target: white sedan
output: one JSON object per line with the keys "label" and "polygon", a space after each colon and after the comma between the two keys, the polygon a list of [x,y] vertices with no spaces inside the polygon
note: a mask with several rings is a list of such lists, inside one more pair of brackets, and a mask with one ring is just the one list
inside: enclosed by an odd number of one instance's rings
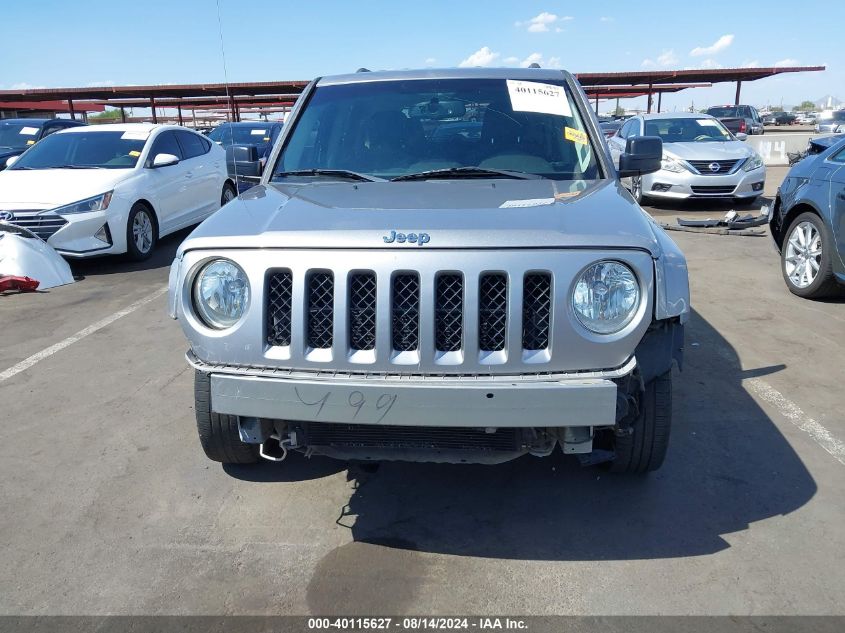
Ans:
{"label": "white sedan", "polygon": [[98,255],[127,253],[138,261],[149,257],[160,237],[202,221],[236,196],[234,184],[227,175],[225,151],[202,135],[182,127],[146,124],[116,124],[72,128],[52,135],[33,146],[0,173],[0,219],[27,228],[38,235],[65,257],[79,258]]}

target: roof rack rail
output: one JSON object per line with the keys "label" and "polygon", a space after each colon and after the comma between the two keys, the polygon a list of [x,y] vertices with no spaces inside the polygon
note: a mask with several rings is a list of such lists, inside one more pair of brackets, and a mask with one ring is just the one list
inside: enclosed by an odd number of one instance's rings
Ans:
{"label": "roof rack rail", "polygon": [[356,73],[371,72],[370,70],[364,67],[360,67],[356,72]]}

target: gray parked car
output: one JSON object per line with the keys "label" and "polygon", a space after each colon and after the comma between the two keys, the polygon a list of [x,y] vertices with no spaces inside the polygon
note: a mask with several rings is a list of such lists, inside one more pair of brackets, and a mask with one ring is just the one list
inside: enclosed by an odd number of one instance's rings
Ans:
{"label": "gray parked car", "polygon": [[663,159],[659,172],[631,179],[629,187],[639,203],[648,198],[678,199],[697,198],[730,198],[739,203],[751,203],[763,192],[766,170],[762,159],[757,152],[742,141],[746,135],[733,136],[716,118],[704,114],[682,113],[666,113],[637,116],[626,122],[616,135],[608,139],[608,145],[615,163],[625,150],[628,139],[642,135],[660,137],[663,142]]}
{"label": "gray parked car", "polygon": [[779,189],[770,221],[771,234],[780,253],[783,277],[789,290],[798,296],[815,299],[835,294],[842,289],[839,285],[845,283],[845,137],[820,153],[809,155],[791,169]]}
{"label": "gray parked car", "polygon": [[[225,462],[281,461],[291,450],[343,459],[497,463],[526,454],[547,456],[558,446],[589,464],[603,462],[618,472],[646,472],[660,467],[667,449],[671,419],[671,368],[681,360],[684,325],[690,313],[687,265],[679,249],[619,184],[619,176],[638,176],[660,167],[661,139],[631,138],[616,170],[610,160],[596,120],[577,81],[568,73],[536,69],[454,69],[353,74],[316,79],[304,90],[272,152],[260,183],[207,220],[180,246],[170,273],[170,309],[190,342],[188,361],[195,370],[195,405],[200,441],[209,459]],[[481,118],[479,134],[454,134],[444,143],[440,131],[462,125],[466,104],[474,104]]]}

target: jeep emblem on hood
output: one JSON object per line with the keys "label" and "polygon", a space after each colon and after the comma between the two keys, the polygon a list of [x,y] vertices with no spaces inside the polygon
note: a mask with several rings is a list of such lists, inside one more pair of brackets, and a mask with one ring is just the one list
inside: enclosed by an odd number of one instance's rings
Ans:
{"label": "jeep emblem on hood", "polygon": [[389,235],[382,236],[385,243],[398,243],[402,244],[404,243],[417,244],[418,246],[422,246],[430,241],[430,236],[426,233],[411,233],[405,234],[396,232],[395,230],[391,230]]}

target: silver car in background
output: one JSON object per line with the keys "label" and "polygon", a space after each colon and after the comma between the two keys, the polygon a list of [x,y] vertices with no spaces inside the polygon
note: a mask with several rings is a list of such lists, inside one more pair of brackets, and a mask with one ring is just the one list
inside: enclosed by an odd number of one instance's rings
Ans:
{"label": "silver car in background", "polygon": [[731,198],[738,202],[750,203],[762,194],[766,173],[762,159],[756,151],[743,142],[746,137],[743,133],[735,136],[717,119],[709,115],[693,113],[667,113],[635,116],[607,141],[614,163],[623,152],[629,138],[641,136],[657,136],[663,140],[663,158],[661,171],[632,179],[627,184],[639,203],[648,198],[686,199],[691,198]]}

